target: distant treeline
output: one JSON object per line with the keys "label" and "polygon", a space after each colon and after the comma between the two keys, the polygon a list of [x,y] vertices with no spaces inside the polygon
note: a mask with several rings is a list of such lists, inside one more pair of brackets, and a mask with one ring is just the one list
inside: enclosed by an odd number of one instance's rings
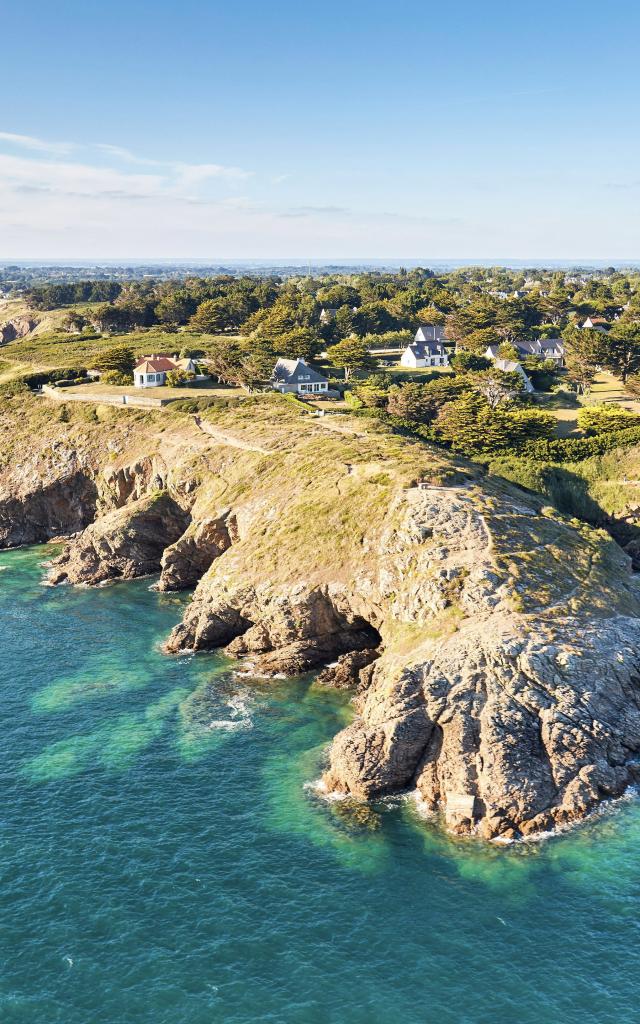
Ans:
{"label": "distant treeline", "polygon": [[74,283],[49,284],[31,288],[25,292],[25,297],[31,307],[38,310],[50,310],[78,303],[97,302],[114,302],[119,296],[123,288],[123,284],[113,281],[79,281]]}

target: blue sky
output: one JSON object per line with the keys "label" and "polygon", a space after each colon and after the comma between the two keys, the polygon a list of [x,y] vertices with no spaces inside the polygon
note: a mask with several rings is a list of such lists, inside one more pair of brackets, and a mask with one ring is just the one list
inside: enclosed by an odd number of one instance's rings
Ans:
{"label": "blue sky", "polygon": [[2,12],[3,96],[0,108],[0,258],[297,258],[640,259],[640,139],[637,129],[640,89],[637,53],[640,7],[626,0],[613,4],[540,1],[529,5],[367,0],[224,4],[194,0],[96,4],[66,0],[57,5],[34,0],[28,4],[6,4]]}

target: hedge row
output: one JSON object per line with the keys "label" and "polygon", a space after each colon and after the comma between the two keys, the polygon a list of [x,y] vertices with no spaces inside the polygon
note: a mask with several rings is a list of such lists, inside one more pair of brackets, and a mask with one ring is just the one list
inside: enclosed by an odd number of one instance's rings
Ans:
{"label": "hedge row", "polygon": [[[567,463],[581,461],[618,448],[630,447],[640,443],[640,425],[626,429],[608,431],[592,437],[559,439],[553,440],[532,440],[520,445],[502,449],[487,454],[476,451],[463,452],[469,457],[484,462],[491,458],[514,456],[525,458],[538,462]],[[431,427],[390,415],[381,409],[355,409],[355,415],[376,420],[387,425],[393,432],[407,436],[415,436],[442,447],[451,447],[439,439]]]}
{"label": "hedge row", "polygon": [[86,378],[87,370],[83,367],[75,368],[60,368],[34,373],[29,373],[24,375],[20,378],[27,386],[33,390],[39,389],[45,384],[56,384],[62,381],[75,381]]}
{"label": "hedge row", "polygon": [[617,448],[629,447],[640,443],[640,425],[626,429],[609,431],[590,437],[532,441],[512,453],[539,461],[560,462],[576,462],[595,456],[600,455]]}

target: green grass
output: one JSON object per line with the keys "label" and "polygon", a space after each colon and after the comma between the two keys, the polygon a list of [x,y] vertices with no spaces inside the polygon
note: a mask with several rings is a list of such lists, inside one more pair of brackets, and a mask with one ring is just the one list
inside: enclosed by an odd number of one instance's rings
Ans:
{"label": "green grass", "polygon": [[15,340],[2,348],[2,358],[4,362],[30,369],[61,368],[77,366],[91,367],[92,360],[102,352],[115,346],[126,345],[133,349],[136,356],[160,352],[173,353],[178,352],[183,348],[198,349],[206,351],[214,345],[217,336],[207,335],[198,335],[188,332],[168,332],[157,329],[146,330],[118,335],[75,335],[58,332],[43,334],[35,333],[25,338]]}

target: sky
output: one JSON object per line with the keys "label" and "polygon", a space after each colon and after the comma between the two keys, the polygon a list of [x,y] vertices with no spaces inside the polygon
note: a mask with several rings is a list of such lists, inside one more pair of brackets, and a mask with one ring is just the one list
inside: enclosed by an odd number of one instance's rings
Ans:
{"label": "sky", "polygon": [[117,0],[95,5],[83,0],[34,0],[21,4],[0,0],[3,45],[0,114],[0,259],[201,259],[205,260],[282,259],[471,259],[640,260],[640,67],[637,56],[640,7],[634,0],[535,3],[345,0],[221,3],[216,0]]}

